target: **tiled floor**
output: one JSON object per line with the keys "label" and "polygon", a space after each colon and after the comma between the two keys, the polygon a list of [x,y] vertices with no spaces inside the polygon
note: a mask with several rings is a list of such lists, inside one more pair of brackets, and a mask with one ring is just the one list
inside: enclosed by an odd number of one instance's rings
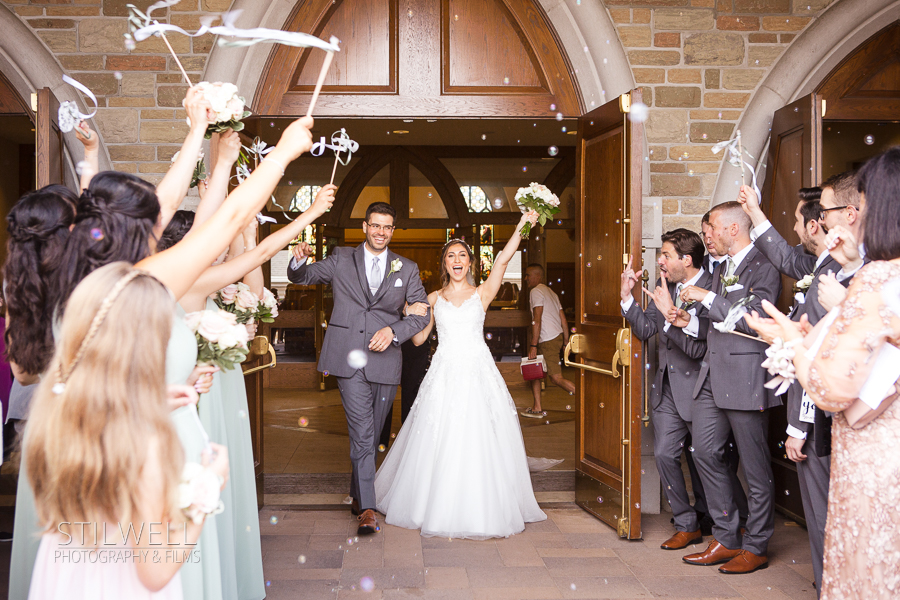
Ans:
{"label": "tiled floor", "polygon": [[574,505],[547,510],[548,521],[528,525],[525,532],[507,539],[479,541],[421,537],[418,532],[382,524],[382,531],[366,538],[355,536],[355,519],[346,511],[318,511],[274,512],[263,509],[260,514],[265,573],[269,600],[344,598],[388,599],[425,598],[439,600],[597,598],[744,598],[757,600],[816,599],[806,531],[777,515],[768,569],[742,576],[718,574],[716,568],[685,565],[680,558],[687,552],[659,550],[658,545],[672,533],[667,515],[643,515],[644,540],[622,541],[614,531]]}

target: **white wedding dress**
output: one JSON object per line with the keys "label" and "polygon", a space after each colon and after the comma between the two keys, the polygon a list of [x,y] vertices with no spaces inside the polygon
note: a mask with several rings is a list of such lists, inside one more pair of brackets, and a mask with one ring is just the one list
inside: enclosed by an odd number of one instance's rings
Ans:
{"label": "white wedding dress", "polygon": [[433,310],[440,342],[411,411],[375,478],[377,508],[389,524],[411,529],[420,529],[423,536],[478,539],[505,537],[524,531],[525,523],[546,520],[534,496],[517,410],[504,381],[484,340],[483,326],[485,314],[480,297],[475,293],[458,308],[439,295]]}

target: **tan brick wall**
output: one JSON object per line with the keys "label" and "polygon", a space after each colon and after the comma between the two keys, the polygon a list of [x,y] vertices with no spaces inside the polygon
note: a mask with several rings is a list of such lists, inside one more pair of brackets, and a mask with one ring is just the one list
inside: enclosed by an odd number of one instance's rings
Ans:
{"label": "tan brick wall", "polygon": [[662,207],[663,231],[682,226],[698,230],[700,217],[709,209],[722,156],[710,153],[711,145],[732,135],[754,92],[793,39],[816,18],[834,0],[603,0],[618,31],[637,84],[643,87],[646,104],[651,107],[646,125],[646,134],[649,146],[650,180],[649,201]]}
{"label": "tan brick wall", "polygon": [[[154,0],[1,0],[33,30],[55,56],[66,73],[85,84],[97,95],[100,107],[95,120],[116,170],[137,174],[154,183],[159,181],[168,168],[171,157],[179,147],[187,131],[184,112],[180,105],[187,87],[177,66],[160,39],[152,38],[138,44],[133,52],[125,49],[123,34],[127,31],[126,4],[132,3],[144,11]],[[198,27],[200,15],[228,10],[232,0],[183,0],[171,8],[153,12],[159,22],[171,22],[190,31]],[[205,67],[211,47],[212,37],[191,38],[170,34],[169,39],[192,80],[198,82]]]}

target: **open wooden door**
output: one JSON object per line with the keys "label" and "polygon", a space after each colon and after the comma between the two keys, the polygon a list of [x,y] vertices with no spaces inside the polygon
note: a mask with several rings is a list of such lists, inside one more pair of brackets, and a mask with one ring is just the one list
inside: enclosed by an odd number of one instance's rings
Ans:
{"label": "open wooden door", "polygon": [[264,504],[264,421],[263,402],[264,398],[263,371],[275,367],[277,363],[274,348],[271,344],[271,325],[264,323],[259,323],[256,337],[252,340],[248,357],[242,365],[248,405],[248,416],[251,433],[251,442],[254,460],[257,502],[260,509]]}
{"label": "open wooden door", "polygon": [[641,90],[635,90],[592,111],[581,118],[578,127],[577,164],[581,212],[579,236],[580,257],[576,282],[576,335],[571,336],[565,355],[565,364],[578,368],[581,374],[578,389],[580,404],[577,422],[579,432],[576,481],[576,503],[616,529],[621,538],[636,539],[641,537],[640,510],[640,410],[642,358],[639,343],[632,347],[631,330],[622,316],[617,292],[621,273],[630,256],[641,257],[641,183],[643,126],[627,119],[631,104],[641,101]]}
{"label": "open wooden door", "polygon": [[[333,288],[329,285],[320,284],[315,286],[316,292],[315,308],[317,316],[315,334],[316,360],[318,361],[324,342],[326,327],[322,327],[323,322],[327,324],[328,316],[332,314],[333,306]],[[324,260],[332,251],[335,247],[343,244],[344,232],[342,228],[326,225],[316,225],[316,241],[315,248],[317,261]],[[333,376],[318,372],[319,389],[323,391],[337,388],[337,379]]]}
{"label": "open wooden door", "polygon": [[35,113],[36,161],[36,188],[38,189],[47,185],[64,183],[62,135],[58,123],[59,102],[49,88],[44,88],[32,95],[32,107]]}
{"label": "open wooden door", "polygon": [[[792,245],[800,242],[793,230],[795,209],[798,201],[798,190],[802,187],[811,187],[821,182],[822,164],[822,119],[825,105],[819,95],[810,94],[776,111],[773,120],[768,154],[766,176],[762,191],[761,205],[774,228]],[[776,508],[799,520],[804,520],[796,464],[787,459],[784,447],[787,426],[786,407],[770,410],[769,446],[771,451],[775,490],[785,492],[775,494]],[[792,287],[795,281],[782,275],[782,293],[778,303],[779,309],[787,313],[793,301]]]}

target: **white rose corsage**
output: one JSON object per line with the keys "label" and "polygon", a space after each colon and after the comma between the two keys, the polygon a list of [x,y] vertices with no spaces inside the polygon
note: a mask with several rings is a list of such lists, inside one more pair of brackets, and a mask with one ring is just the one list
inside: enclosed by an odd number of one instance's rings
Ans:
{"label": "white rose corsage", "polygon": [[187,462],[184,466],[181,481],[178,488],[179,507],[193,523],[200,524],[207,515],[219,514],[224,511],[224,504],[220,498],[220,490],[222,482],[219,476],[209,469],[197,463]]}
{"label": "white rose corsage", "polygon": [[811,273],[804,276],[803,278],[796,282],[795,287],[798,291],[804,291],[808,289],[811,285],[814,279],[814,275]]}
{"label": "white rose corsage", "polygon": [[782,395],[796,379],[796,372],[793,360],[795,353],[794,347],[801,342],[802,337],[785,343],[781,338],[776,338],[765,352],[767,357],[761,365],[774,378],[765,384],[766,389],[776,389],[775,395]]}
{"label": "white rose corsage", "polygon": [[403,265],[401,260],[399,259],[395,259],[391,262],[390,269],[388,276],[401,270]]}

